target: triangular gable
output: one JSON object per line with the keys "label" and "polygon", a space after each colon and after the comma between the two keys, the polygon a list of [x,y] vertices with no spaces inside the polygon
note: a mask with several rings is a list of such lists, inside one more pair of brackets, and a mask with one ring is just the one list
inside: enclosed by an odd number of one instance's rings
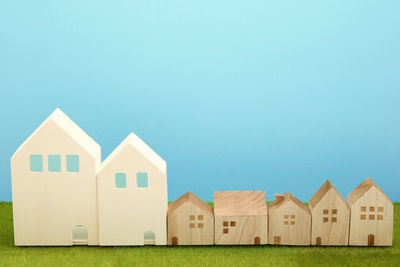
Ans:
{"label": "triangular gable", "polygon": [[276,200],[270,204],[269,205],[268,207],[270,210],[277,209],[283,205],[284,204],[290,201],[297,205],[300,208],[306,212],[311,215],[311,213],[309,209],[306,204],[305,204],[288,192],[284,193],[286,194],[280,195],[282,198],[282,200],[278,201]]}
{"label": "triangular gable", "polygon": [[333,189],[342,201],[346,204],[346,202],[340,194],[328,179],[317,191],[311,198],[309,203],[310,207],[314,208],[324,196],[328,193],[330,189]]}
{"label": "triangular gable", "polygon": [[383,192],[381,188],[370,178],[369,177],[365,180],[356,188],[348,195],[347,200],[349,204],[353,204],[354,203],[359,199],[367,192],[373,187],[377,188],[387,199],[390,203],[391,202],[387,195]]}
{"label": "triangular gable", "polygon": [[198,207],[211,216],[213,216],[213,211],[210,205],[209,205],[197,196],[191,192],[189,191],[177,199],[168,206],[168,213],[170,213],[177,209],[184,204],[188,202],[190,202]]}

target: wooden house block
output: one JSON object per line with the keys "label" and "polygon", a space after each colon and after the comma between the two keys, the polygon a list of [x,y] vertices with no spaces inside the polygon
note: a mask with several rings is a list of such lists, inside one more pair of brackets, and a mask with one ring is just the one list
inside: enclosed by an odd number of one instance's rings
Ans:
{"label": "wooden house block", "polygon": [[215,237],[215,244],[220,245],[252,245],[267,244],[268,213],[266,201],[266,193],[263,191],[218,191],[214,193]]}
{"label": "wooden house block", "polygon": [[96,172],[101,160],[101,147],[60,110],[56,109],[32,134],[17,150],[11,159],[12,193],[13,203],[14,241],[16,246],[67,246],[84,244],[93,245],[98,245],[97,199],[96,190]]}
{"label": "wooden house block", "polygon": [[98,171],[97,177],[98,199],[99,234],[99,243],[101,246],[118,245],[167,245],[167,226],[166,226],[168,203],[167,194],[167,183],[166,162],[138,137],[132,132],[107,158],[101,165]]}
{"label": "wooden house block", "polygon": [[283,194],[276,194],[274,202],[268,205],[269,229],[269,244],[280,245],[301,245],[308,246],[310,245],[311,229],[311,213],[307,206],[302,202],[289,193]]}
{"label": "wooden house block", "polygon": [[311,243],[312,245],[333,246],[347,246],[348,244],[349,225],[350,215],[350,209],[346,202],[328,179],[311,198],[309,204],[312,216],[312,228]]}
{"label": "wooden house block", "polygon": [[214,216],[212,207],[191,192],[187,192],[169,205],[168,210],[168,245],[214,245]]}
{"label": "wooden house block", "polygon": [[384,192],[369,178],[368,178],[348,195],[347,200],[351,210],[349,245],[354,246],[391,246],[393,237],[393,204]]}

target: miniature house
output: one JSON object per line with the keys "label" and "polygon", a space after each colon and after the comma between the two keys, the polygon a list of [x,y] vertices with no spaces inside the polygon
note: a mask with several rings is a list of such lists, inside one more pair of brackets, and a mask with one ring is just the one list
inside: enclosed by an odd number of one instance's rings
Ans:
{"label": "miniature house", "polygon": [[220,245],[232,245],[236,244],[245,245],[252,245],[267,244],[268,211],[266,201],[266,193],[263,191],[218,191],[214,193],[215,238],[215,244]]}
{"label": "miniature house", "polygon": [[312,216],[311,245],[336,246],[347,246],[348,244],[349,225],[350,215],[350,209],[346,202],[329,180],[327,180],[311,198],[309,204]]}
{"label": "miniature house", "polygon": [[269,227],[269,243],[276,245],[310,245],[311,229],[311,213],[307,206],[302,202],[289,193],[283,194],[276,194],[275,199],[268,207]]}
{"label": "miniature house", "polygon": [[214,245],[214,218],[213,211],[210,205],[209,205],[191,192],[187,192],[169,205],[168,210],[168,245]]}
{"label": "miniature house", "polygon": [[97,176],[98,202],[99,234],[99,244],[103,246],[114,245],[142,245],[146,244],[167,245],[167,226],[166,226],[168,203],[167,194],[167,185],[166,162],[139,138],[135,134],[131,133],[101,164]]}
{"label": "miniature house", "polygon": [[393,204],[384,192],[369,178],[368,178],[348,195],[347,200],[351,210],[349,245],[358,246],[391,246],[393,237]]}
{"label": "miniature house", "polygon": [[65,246],[84,244],[93,245],[98,245],[96,178],[96,172],[101,160],[101,147],[59,109],[56,109],[32,134],[17,150],[11,159],[12,192],[13,204],[14,234],[15,246],[50,246],[54,245]]}

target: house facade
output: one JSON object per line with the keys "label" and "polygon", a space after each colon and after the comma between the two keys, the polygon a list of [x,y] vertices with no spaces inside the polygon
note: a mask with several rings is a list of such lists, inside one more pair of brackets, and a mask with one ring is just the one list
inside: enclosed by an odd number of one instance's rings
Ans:
{"label": "house facade", "polygon": [[168,210],[168,245],[214,245],[214,216],[212,207],[191,192],[187,192],[169,205]]}
{"label": "house facade", "polygon": [[276,194],[274,202],[268,205],[269,229],[269,244],[280,245],[310,245],[311,229],[311,213],[307,206],[302,202],[289,193],[283,194]]}
{"label": "house facade", "polygon": [[368,178],[349,194],[347,199],[348,203],[351,208],[350,230],[349,241],[349,245],[358,246],[391,246],[393,237],[393,204],[384,192],[369,178]]}
{"label": "house facade", "polygon": [[312,197],[309,202],[312,218],[311,245],[334,246],[347,246],[348,242],[350,213],[350,209],[347,203],[328,179]]}
{"label": "house facade", "polygon": [[253,245],[268,244],[268,214],[265,191],[215,191],[214,196],[215,236],[215,245]]}
{"label": "house facade", "polygon": [[32,134],[17,150],[11,159],[14,236],[15,246],[50,246],[54,245],[61,246],[80,245],[78,244],[98,245],[96,178],[96,172],[101,160],[101,147],[60,110],[56,109]]}
{"label": "house facade", "polygon": [[120,245],[167,245],[167,211],[168,207],[166,162],[159,156],[137,136],[132,133],[101,163],[97,176],[99,232],[99,244],[103,246]]}

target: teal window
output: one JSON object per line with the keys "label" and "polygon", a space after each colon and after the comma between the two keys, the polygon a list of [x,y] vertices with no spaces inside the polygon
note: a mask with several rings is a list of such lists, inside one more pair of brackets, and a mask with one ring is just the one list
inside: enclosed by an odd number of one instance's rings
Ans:
{"label": "teal window", "polygon": [[126,174],[124,173],[116,173],[115,176],[115,184],[116,188],[126,188]]}
{"label": "teal window", "polygon": [[80,167],[79,160],[79,155],[67,155],[66,159],[67,161],[67,171],[70,172],[79,172]]}
{"label": "teal window", "polygon": [[141,188],[147,188],[148,186],[148,174],[144,172],[141,172],[137,173],[137,186]]}
{"label": "teal window", "polygon": [[43,170],[43,162],[42,155],[37,155],[33,154],[31,155],[30,156],[30,171],[35,172],[42,172]]}
{"label": "teal window", "polygon": [[61,170],[61,156],[59,155],[48,155],[48,171],[51,172],[60,172]]}

